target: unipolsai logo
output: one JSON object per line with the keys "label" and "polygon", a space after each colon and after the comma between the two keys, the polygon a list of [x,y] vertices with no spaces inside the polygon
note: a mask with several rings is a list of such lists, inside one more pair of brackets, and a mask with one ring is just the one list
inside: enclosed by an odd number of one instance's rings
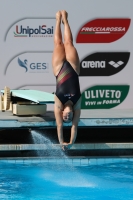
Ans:
{"label": "unipolsai logo", "polygon": [[14,33],[14,37],[44,37],[53,36],[53,25],[52,27],[48,27],[45,25],[40,25],[37,27],[33,28],[29,26],[24,27],[23,25],[17,26],[19,25],[16,25]]}
{"label": "unipolsai logo", "polygon": [[[16,22],[11,26],[10,26],[5,35],[4,41],[5,40],[12,40],[14,38],[20,38],[21,41],[26,38],[27,39],[28,37],[31,41],[32,37],[33,39],[38,38],[44,38],[48,40],[49,41],[53,41],[51,40],[52,38],[54,33],[54,29],[55,19],[53,18],[24,18],[26,19],[22,19]],[[39,40],[40,42],[40,39]]]}
{"label": "unipolsai logo", "polygon": [[21,60],[18,56],[18,65],[23,68],[25,72],[34,73],[44,73],[49,72],[49,67],[48,63],[42,62],[44,63],[40,62],[34,62],[28,63],[28,60],[27,59]]}
{"label": "unipolsai logo", "polygon": [[82,109],[109,109],[117,106],[123,102],[127,96],[129,91],[129,85],[99,85],[86,89],[82,94],[81,110]]}
{"label": "unipolsai logo", "polygon": [[106,19],[102,18],[104,19],[97,19],[90,21],[82,26],[77,34],[76,43],[110,43],[115,41],[119,39],[125,35],[129,28],[131,19],[127,18],[112,18]]}
{"label": "unipolsai logo", "polygon": [[127,65],[130,55],[130,53],[128,52],[96,52],[98,53],[94,53],[90,55],[89,55],[83,59],[80,63],[80,76],[110,76],[115,74],[119,72]]}

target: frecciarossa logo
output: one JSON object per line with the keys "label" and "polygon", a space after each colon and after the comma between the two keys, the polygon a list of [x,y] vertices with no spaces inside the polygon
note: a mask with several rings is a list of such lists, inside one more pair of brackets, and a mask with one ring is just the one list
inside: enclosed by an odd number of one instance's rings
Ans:
{"label": "frecciarossa logo", "polygon": [[130,25],[130,22],[131,20],[127,18],[110,18],[108,19],[97,19],[90,21],[82,26],[77,34],[76,43],[110,43],[115,41],[119,39],[124,36],[128,29]]}
{"label": "frecciarossa logo", "polygon": [[130,56],[130,52],[96,52],[98,53],[94,53],[90,55],[89,55],[83,59],[80,63],[80,76],[110,76],[120,72],[127,64]]}

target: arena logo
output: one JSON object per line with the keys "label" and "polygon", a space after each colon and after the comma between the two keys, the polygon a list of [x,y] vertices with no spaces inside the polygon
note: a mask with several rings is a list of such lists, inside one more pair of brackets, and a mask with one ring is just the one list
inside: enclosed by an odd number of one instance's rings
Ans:
{"label": "arena logo", "polygon": [[128,52],[99,52],[97,53],[96,53],[89,55],[83,59],[80,63],[80,76],[110,76],[115,74],[119,72],[127,65],[130,55],[130,53]]}
{"label": "arena logo", "polygon": [[129,91],[129,85],[97,85],[99,86],[94,86],[85,90],[82,94],[81,110],[82,109],[109,109],[117,106],[123,102],[127,96]]}
{"label": "arena logo", "polygon": [[20,67],[24,68],[25,72],[34,73],[44,73],[49,72],[49,67],[48,63],[40,63],[42,62],[38,63],[33,62],[29,64],[28,65],[28,61],[26,58],[23,62],[22,60],[18,58],[18,63]]}
{"label": "arena logo", "polygon": [[115,41],[119,39],[124,36],[128,29],[129,28],[131,19],[125,18],[111,18],[109,19],[96,19],[89,22],[82,26],[77,35],[76,42],[77,43],[110,43]]}
{"label": "arena logo", "polygon": [[53,26],[49,28],[45,25],[40,26],[37,28],[30,28],[29,26],[25,27],[24,28],[21,24],[20,26],[16,25],[16,28],[14,33],[14,37],[36,37],[47,36],[45,35],[49,36],[53,35]]}

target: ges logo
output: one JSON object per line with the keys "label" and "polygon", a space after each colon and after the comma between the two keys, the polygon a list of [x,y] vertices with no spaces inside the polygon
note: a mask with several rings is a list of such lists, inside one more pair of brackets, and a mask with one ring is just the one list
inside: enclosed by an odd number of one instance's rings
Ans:
{"label": "ges logo", "polygon": [[48,67],[49,69],[48,64],[49,63],[40,63],[42,62],[38,63],[33,62],[29,64],[28,65],[28,60],[26,59],[23,61],[18,58],[18,62],[19,66],[25,69],[25,72],[34,73],[44,73],[48,72]]}

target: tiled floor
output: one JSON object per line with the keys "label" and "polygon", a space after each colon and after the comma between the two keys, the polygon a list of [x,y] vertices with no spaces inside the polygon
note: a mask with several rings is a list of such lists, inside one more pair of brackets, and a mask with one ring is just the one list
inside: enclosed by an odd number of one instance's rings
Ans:
{"label": "tiled floor", "polygon": [[14,164],[26,164],[43,163],[41,164],[46,163],[55,164],[53,163],[60,164],[66,164],[74,166],[82,166],[95,165],[99,165],[111,163],[121,163],[125,161],[132,161],[133,163],[133,157],[119,157],[109,158],[111,157],[103,158],[88,158],[84,157],[79,158],[75,157],[71,158],[39,158],[32,158],[28,157],[30,158],[12,158],[0,159],[0,164],[9,164],[7,163]]}
{"label": "tiled floor", "polygon": [[[103,150],[124,149],[133,149],[133,143],[86,143],[84,144],[80,143],[78,144],[73,144],[72,148],[68,151],[75,150]],[[61,145],[57,144],[48,145],[44,144],[1,144],[0,147],[0,151],[21,151],[43,150],[43,151],[48,150],[59,150],[61,149]]]}
{"label": "tiled floor", "polygon": [[[96,110],[81,110],[81,114],[79,122],[79,126],[83,127],[90,126],[133,126],[133,109],[100,109]],[[30,127],[32,128],[37,127],[35,128],[44,127],[56,127],[55,119],[53,111],[47,111],[46,115],[42,116],[17,116],[13,115],[11,111],[7,111],[3,112],[0,111],[0,128],[13,128]],[[71,126],[71,123],[64,123],[64,126]]]}

